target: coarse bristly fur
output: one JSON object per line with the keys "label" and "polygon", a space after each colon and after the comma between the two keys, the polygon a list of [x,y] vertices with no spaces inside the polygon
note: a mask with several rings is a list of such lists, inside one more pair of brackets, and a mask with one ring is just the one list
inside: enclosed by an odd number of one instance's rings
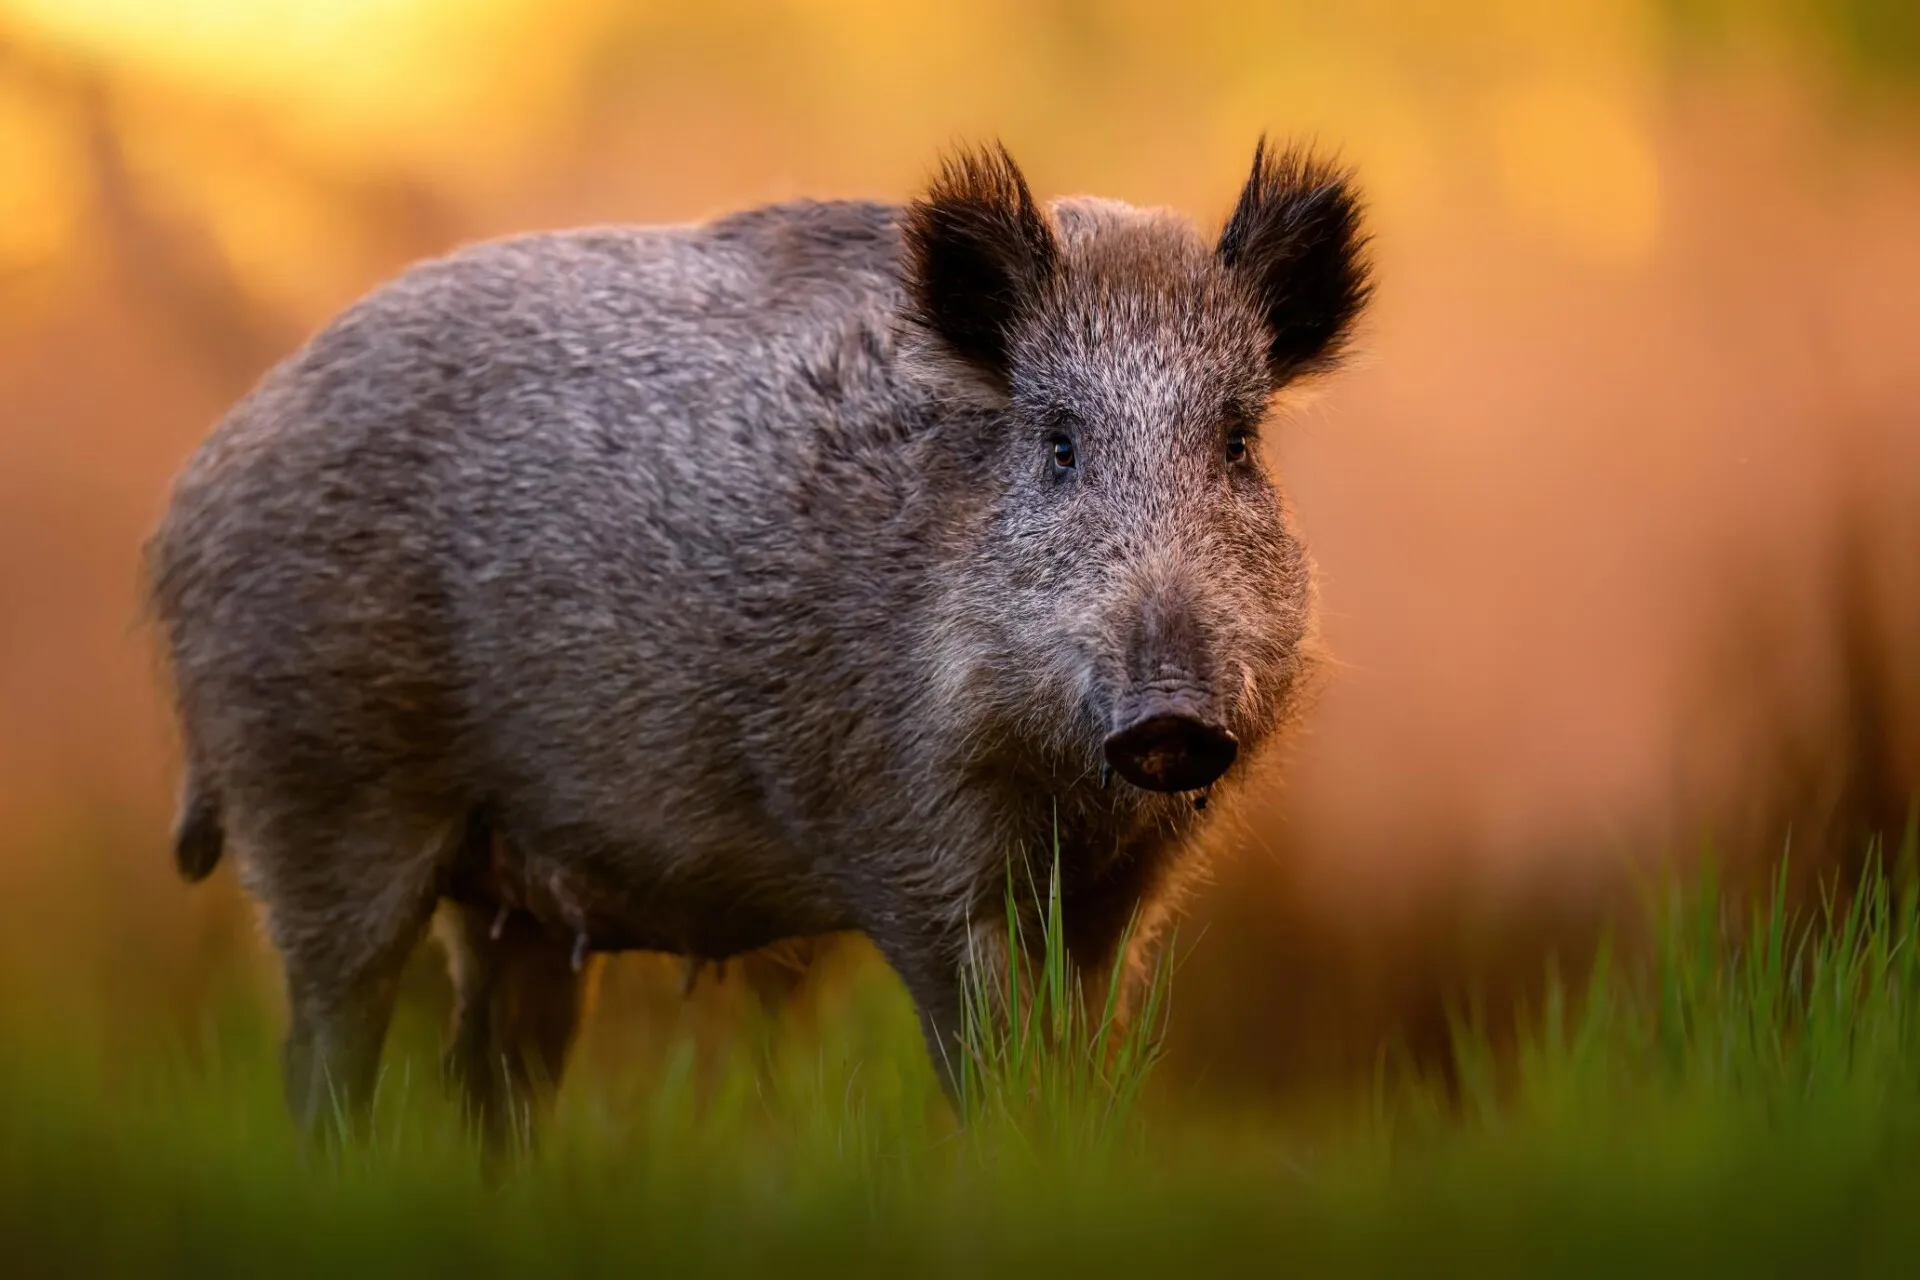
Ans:
{"label": "coarse bristly fur", "polygon": [[1230,755],[1210,794],[1228,798],[1292,716],[1308,666],[1313,578],[1257,434],[1276,390],[1337,360],[1368,294],[1360,202],[1345,172],[1264,146],[1217,243],[1174,214],[1081,197],[1041,206],[1003,148],[957,156],[913,203],[784,203],[684,227],[591,229],[490,241],[411,268],[346,311],[239,402],[183,471],[149,551],[150,594],[169,662],[187,767],[175,850],[183,875],[203,878],[231,846],[285,964],[292,1019],[284,1055],[289,1104],[302,1124],[364,1111],[403,961],[444,903],[460,1006],[449,1061],[490,1134],[502,1133],[513,1098],[556,1085],[578,1019],[580,953],[645,948],[716,960],[782,939],[862,930],[905,980],[938,1060],[957,1053],[963,964],[998,920],[1009,863],[1042,885],[1057,837],[1070,953],[1085,968],[1108,967],[1130,914],[1164,915],[1219,807],[1104,776],[1116,730],[1155,707]]}

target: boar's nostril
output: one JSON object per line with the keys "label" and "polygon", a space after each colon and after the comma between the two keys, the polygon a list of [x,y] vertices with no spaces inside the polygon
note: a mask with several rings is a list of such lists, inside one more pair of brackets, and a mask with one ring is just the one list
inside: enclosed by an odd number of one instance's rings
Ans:
{"label": "boar's nostril", "polygon": [[1239,745],[1231,732],[1176,711],[1147,714],[1109,736],[1104,745],[1107,761],[1127,782],[1144,789],[1163,792],[1179,792],[1202,789],[1217,780],[1234,763]]}

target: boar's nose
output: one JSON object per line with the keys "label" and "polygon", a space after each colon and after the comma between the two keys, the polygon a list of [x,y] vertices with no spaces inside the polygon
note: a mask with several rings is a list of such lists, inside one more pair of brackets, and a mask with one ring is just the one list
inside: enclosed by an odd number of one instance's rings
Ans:
{"label": "boar's nose", "polygon": [[1126,781],[1143,789],[1164,792],[1192,791],[1207,787],[1227,771],[1237,756],[1238,742],[1229,730],[1210,723],[1172,700],[1146,704],[1125,724],[1106,739],[1103,749],[1108,762]]}

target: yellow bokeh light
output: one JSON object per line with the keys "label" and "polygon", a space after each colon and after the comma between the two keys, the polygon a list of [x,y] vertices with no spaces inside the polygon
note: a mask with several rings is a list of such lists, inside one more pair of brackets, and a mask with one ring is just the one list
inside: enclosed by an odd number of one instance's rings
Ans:
{"label": "yellow bokeh light", "polygon": [[84,205],[85,187],[70,129],[48,102],[0,79],[0,272],[11,273],[43,264],[65,249]]}
{"label": "yellow bokeh light", "polygon": [[338,290],[358,272],[364,243],[354,219],[341,217],[324,190],[296,168],[272,163],[270,157],[222,136],[217,126],[129,115],[120,125],[119,141],[135,181],[165,218],[204,236],[248,288],[291,314],[306,314],[339,300]]}
{"label": "yellow bokeh light", "polygon": [[1499,180],[1508,201],[1526,220],[1580,256],[1602,262],[1629,263],[1646,256],[1658,239],[1661,218],[1658,164],[1650,137],[1636,120],[1625,98],[1569,80],[1545,79],[1518,84],[1496,94],[1490,105],[1490,123]]}
{"label": "yellow bokeh light", "polygon": [[479,142],[496,131],[471,127],[482,107],[491,127],[505,114],[499,108],[517,99],[531,55],[525,35],[539,8],[525,0],[0,0],[0,18],[16,34],[89,63],[191,88],[207,96],[269,108],[277,122],[315,141],[352,148],[397,149]]}

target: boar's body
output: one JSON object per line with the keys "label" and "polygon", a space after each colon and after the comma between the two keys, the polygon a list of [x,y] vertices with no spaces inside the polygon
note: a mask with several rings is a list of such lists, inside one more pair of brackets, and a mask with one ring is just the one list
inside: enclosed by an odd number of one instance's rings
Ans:
{"label": "boar's body", "polygon": [[[202,717],[207,737],[234,720],[210,779],[228,806],[265,815],[318,802],[330,828],[356,810],[457,832],[461,815],[480,810],[534,866],[570,868],[606,945],[721,957],[792,935],[855,927],[850,893],[887,877],[869,862],[916,805],[896,781],[930,745],[924,680],[911,674],[935,576],[929,551],[966,512],[922,502],[910,444],[927,419],[894,378],[888,320],[894,235],[885,209],[849,204],[765,212],[708,229],[560,234],[487,245],[416,270],[351,312],[267,383],[184,487],[174,530],[204,557],[192,577],[216,608]],[[204,536],[198,521],[248,520],[243,542]],[[442,866],[461,846],[441,837],[406,852]]]}
{"label": "boar's body", "polygon": [[[1243,290],[1237,348],[1201,327],[1142,374],[1164,332],[1100,333],[1081,322],[1047,349],[1039,293],[1078,271],[1147,272],[1142,296],[1166,295],[1190,228],[1092,201],[1037,213],[1015,170],[968,160],[919,206],[811,202],[756,210],[697,227],[593,230],[493,241],[411,269],[349,310],[242,400],[187,468],[150,552],[153,596],[167,644],[188,765],[177,845],[183,872],[203,876],[231,844],[286,963],[292,1018],[286,1062],[290,1106],[310,1126],[342,1098],[363,1106],[404,958],[443,899],[456,904],[449,940],[460,1005],[451,1060],[491,1132],[526,1088],[558,1080],[577,1013],[576,945],[720,959],[783,939],[857,929],[869,935],[915,995],[935,1054],[952,1054],[962,965],[998,908],[1010,858],[1043,876],[1058,837],[1072,945],[1086,964],[1108,964],[1129,913],[1162,897],[1201,818],[1154,770],[1173,760],[1204,785],[1283,719],[1307,622],[1305,561],[1273,500],[1229,530],[1179,530],[1172,449],[1138,448],[1109,474],[1113,502],[1143,512],[1139,530],[1105,507],[1041,510],[1034,487],[1081,474],[1050,436],[1024,443],[1023,369],[1059,366],[1046,394],[1139,435],[1194,386],[1254,394],[1201,363],[1240,364],[1262,397],[1284,379],[1258,280]],[[1235,538],[1256,543],[1239,597],[1212,604],[1162,560],[1171,544],[1232,557]],[[1115,760],[1143,785],[1104,785],[1102,744],[1119,727],[1153,740]],[[1191,641],[1262,593],[1246,643]],[[1204,720],[1201,744],[1227,753],[1197,775],[1182,731]],[[1184,269],[1225,273],[1227,239]],[[1053,603],[1079,578],[1088,602],[1066,615]],[[1009,235],[1048,260],[1000,262]]]}

